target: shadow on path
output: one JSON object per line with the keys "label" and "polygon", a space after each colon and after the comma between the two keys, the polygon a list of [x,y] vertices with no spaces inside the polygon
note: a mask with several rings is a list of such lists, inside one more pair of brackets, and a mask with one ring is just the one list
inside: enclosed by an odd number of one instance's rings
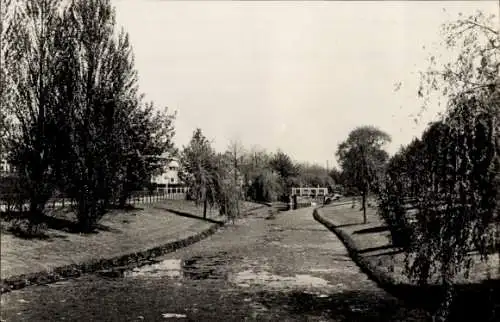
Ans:
{"label": "shadow on path", "polygon": [[[322,315],[328,318],[332,318],[336,321],[431,321],[431,313],[436,311],[442,292],[441,287],[422,287],[405,285],[407,286],[397,286],[399,294],[404,294],[404,303],[393,298],[381,298],[379,293],[361,292],[356,290],[332,294],[313,294],[299,291],[291,292],[260,292],[258,298],[261,303],[269,308],[280,306],[287,310],[294,315]],[[456,294],[450,312],[450,321],[498,321],[500,316],[500,305],[499,301],[500,281],[496,280],[481,284],[469,285],[461,285],[457,287]]]}
{"label": "shadow on path", "polygon": [[[461,284],[455,286],[454,296],[450,311],[450,321],[498,321],[500,317],[500,280],[488,280],[481,283]],[[435,312],[444,295],[443,287],[439,285],[420,286],[405,284],[391,285],[391,292],[404,300],[410,307],[421,307],[431,312]]]}
{"label": "shadow on path", "polygon": [[375,251],[382,250],[391,249],[395,249],[396,247],[391,244],[386,244],[388,245],[373,247],[367,248],[359,250],[358,253],[362,254]]}
{"label": "shadow on path", "polygon": [[339,225],[334,226],[337,228],[348,227],[352,226],[363,225],[362,223],[351,223],[347,224]]}
{"label": "shadow on path", "polygon": [[430,321],[427,313],[420,310],[411,310],[402,306],[400,302],[392,298],[381,298],[380,294],[355,291],[350,291],[332,294],[312,294],[301,291],[287,292],[268,292],[264,291],[257,294],[257,300],[269,309],[280,307],[294,315],[303,317],[309,315],[317,316],[320,315],[324,318],[335,321]]}
{"label": "shadow on path", "polygon": [[395,250],[382,253],[375,254],[369,255],[364,256],[366,257],[375,257],[379,256],[396,255],[404,252],[400,249],[397,249]]}
{"label": "shadow on path", "polygon": [[389,231],[389,228],[386,226],[380,226],[378,227],[368,228],[355,231],[353,234],[362,234],[377,233],[382,232]]}
{"label": "shadow on path", "polygon": [[197,219],[221,225],[224,225],[224,222],[222,221],[212,219],[208,218],[204,218],[201,216],[197,216],[189,213],[176,210],[168,208],[156,207],[155,208],[155,209],[159,209],[167,211],[179,216],[181,216],[189,218]]}
{"label": "shadow on path", "polygon": [[[45,225],[47,229],[51,229],[69,233],[81,233],[81,229],[77,222],[69,219],[52,216],[44,214],[40,216],[33,221],[33,216],[28,212],[12,212],[8,214],[2,214],[2,220],[14,223],[14,226],[9,231],[18,237],[25,239],[47,239],[49,240],[53,238],[65,238],[65,236],[57,234],[41,232],[33,235],[22,233],[22,231],[27,229],[21,229],[20,226],[25,225],[29,225],[29,223],[15,222],[18,220],[24,220],[35,222],[40,225],[40,224]],[[122,232],[118,229],[112,228],[106,225],[101,224],[97,224],[92,232],[84,233],[87,235],[99,233],[101,231],[117,233]]]}

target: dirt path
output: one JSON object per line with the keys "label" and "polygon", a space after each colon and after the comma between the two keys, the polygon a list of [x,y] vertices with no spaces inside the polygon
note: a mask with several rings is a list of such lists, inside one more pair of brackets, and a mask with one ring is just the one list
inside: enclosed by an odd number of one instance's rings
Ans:
{"label": "dirt path", "polygon": [[200,242],[163,257],[156,264],[125,272],[120,277],[86,276],[75,280],[44,287],[34,287],[2,295],[2,318],[11,321],[25,320],[118,321],[161,321],[167,319],[198,321],[279,321],[399,321],[424,320],[418,313],[407,309],[369,280],[350,259],[344,246],[334,235],[313,219],[311,208],[279,213],[274,219],[270,219],[267,210],[255,212]]}

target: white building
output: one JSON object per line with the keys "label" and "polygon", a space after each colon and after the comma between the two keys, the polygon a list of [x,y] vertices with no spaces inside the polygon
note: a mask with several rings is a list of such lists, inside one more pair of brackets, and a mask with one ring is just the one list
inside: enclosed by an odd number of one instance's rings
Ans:
{"label": "white building", "polygon": [[182,183],[179,178],[179,169],[180,165],[178,160],[174,159],[169,162],[161,169],[157,175],[152,178],[151,182],[156,185],[159,190],[165,189],[171,186],[178,187],[183,184]]}

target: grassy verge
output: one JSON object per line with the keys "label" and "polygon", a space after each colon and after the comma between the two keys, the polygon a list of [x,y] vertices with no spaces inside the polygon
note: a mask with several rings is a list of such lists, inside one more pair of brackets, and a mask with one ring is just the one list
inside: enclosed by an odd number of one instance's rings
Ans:
{"label": "grassy verge", "polygon": [[[116,266],[133,265],[145,260],[193,243],[215,232],[221,224],[202,219],[201,208],[197,207],[191,202],[170,200],[164,203],[153,204],[127,211],[111,211],[102,221],[99,229],[96,233],[84,235],[71,232],[71,226],[74,222],[74,214],[64,210],[54,213],[50,217],[48,228],[43,239],[25,239],[17,237],[5,231],[1,233],[1,282],[2,292],[23,287],[27,285],[44,283]],[[165,210],[165,207],[172,207],[190,214],[190,217],[178,215]],[[241,207],[245,211],[264,206],[245,202]]]}
{"label": "grassy verge", "polygon": [[[359,209],[359,204],[352,208],[350,203],[342,205],[330,205],[316,209],[314,213],[315,218],[329,228],[343,241],[351,256],[362,270],[383,288],[412,305],[423,307],[434,310],[441,297],[441,287],[436,282],[427,287],[416,286],[404,275],[405,255],[400,249],[393,247],[390,241],[388,229],[376,214],[376,210],[372,208],[367,211],[368,223],[362,224],[362,213]],[[473,258],[475,263],[470,272],[470,276],[466,278],[463,274],[457,277],[457,295],[455,305],[458,309],[461,305],[468,308],[474,307],[481,308],[481,314],[486,314],[488,320],[492,316],[488,313],[500,314],[500,276],[498,272],[499,262],[496,256],[491,258],[489,262],[481,262],[478,256],[474,254]]]}

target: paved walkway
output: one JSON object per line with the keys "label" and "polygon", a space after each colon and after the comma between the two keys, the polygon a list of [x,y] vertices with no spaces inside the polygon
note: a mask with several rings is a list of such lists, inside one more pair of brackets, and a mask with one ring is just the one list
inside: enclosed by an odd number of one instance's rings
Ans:
{"label": "paved walkway", "polygon": [[164,256],[156,264],[125,272],[120,277],[87,276],[46,287],[31,287],[2,295],[2,318],[12,321],[21,320],[121,321],[156,321],[174,318],[179,320],[204,321],[398,321],[422,320],[416,312],[409,310],[367,278],[350,259],[342,243],[329,231],[312,218],[312,207],[270,216],[267,209],[258,211],[219,231],[205,240]]}

